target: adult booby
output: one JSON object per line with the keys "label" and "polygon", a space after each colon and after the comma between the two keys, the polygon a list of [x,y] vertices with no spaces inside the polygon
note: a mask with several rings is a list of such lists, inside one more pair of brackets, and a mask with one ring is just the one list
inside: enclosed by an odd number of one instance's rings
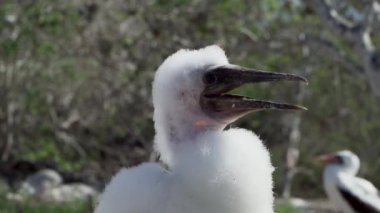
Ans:
{"label": "adult booby", "polygon": [[380,198],[379,193],[375,186],[367,180],[357,177],[356,176],[359,170],[360,164],[360,160],[355,154],[348,150],[344,150],[336,153],[320,156],[319,159],[328,163],[324,170],[324,174],[323,177],[325,190],[329,198],[337,208],[345,213],[380,213]]}
{"label": "adult booby", "polygon": [[244,129],[233,128],[222,130],[230,123],[249,112],[264,109],[305,109],[299,106],[258,100],[250,98],[226,93],[244,84],[261,82],[286,80],[293,81],[307,81],[298,75],[265,72],[246,68],[230,64],[223,50],[217,46],[210,46],[199,50],[180,50],[166,59],[156,72],[153,84],[153,94],[154,116],[156,134],[154,143],[156,150],[160,153],[162,161],[168,165],[167,170],[156,163],[145,163],[133,168],[123,169],[117,174],[106,188],[95,213],[233,213],[273,213],[272,173],[273,169],[268,152],[259,137],[252,132]]}

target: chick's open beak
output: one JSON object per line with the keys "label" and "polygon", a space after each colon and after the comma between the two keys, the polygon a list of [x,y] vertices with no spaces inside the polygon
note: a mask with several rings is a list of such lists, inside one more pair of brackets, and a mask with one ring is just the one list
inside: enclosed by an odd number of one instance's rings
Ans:
{"label": "chick's open beak", "polygon": [[292,110],[306,110],[306,108],[301,106],[282,103],[278,103],[270,101],[258,100],[248,97],[226,93],[245,84],[262,82],[283,81],[299,81],[307,83],[306,79],[298,75],[282,73],[277,73],[269,72],[246,68],[235,65],[225,65],[212,68],[204,74],[203,79],[204,83],[206,86],[201,96],[200,102],[203,110],[207,113],[213,115],[227,117],[237,117],[245,114],[249,112],[265,109]]}

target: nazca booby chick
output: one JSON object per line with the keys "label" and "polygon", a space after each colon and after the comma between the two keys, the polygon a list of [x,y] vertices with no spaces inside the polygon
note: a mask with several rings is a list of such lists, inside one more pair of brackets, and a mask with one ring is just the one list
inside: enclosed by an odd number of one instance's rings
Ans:
{"label": "nazca booby chick", "polygon": [[324,170],[323,178],[325,191],[327,194],[331,202],[341,211],[345,213],[380,213],[380,197],[377,188],[370,182],[362,178],[356,177],[360,167],[360,161],[357,155],[347,149],[333,154],[329,154],[320,156],[319,159],[328,163]]}
{"label": "nazca booby chick", "polygon": [[299,106],[257,100],[250,98],[226,93],[244,84],[278,80],[307,81],[302,77],[290,74],[272,73],[245,68],[230,64],[223,50],[217,46],[210,46],[197,50],[181,50],[168,57],[158,69],[153,82],[153,92],[154,118],[156,134],[154,144],[164,163],[168,165],[168,171],[156,163],[145,163],[133,168],[123,169],[115,176],[106,188],[95,213],[256,213],[273,213],[272,177],[273,167],[270,160],[270,155],[260,139],[253,132],[243,129],[233,128],[222,130],[230,123],[249,112],[267,108],[276,109],[304,109]]}

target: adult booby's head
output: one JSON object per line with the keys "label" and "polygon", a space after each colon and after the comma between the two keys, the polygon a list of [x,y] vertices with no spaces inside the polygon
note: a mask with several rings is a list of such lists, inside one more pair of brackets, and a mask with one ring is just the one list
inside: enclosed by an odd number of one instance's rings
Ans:
{"label": "adult booby's head", "polygon": [[356,155],[352,152],[348,150],[343,150],[332,154],[328,154],[320,156],[319,159],[327,163],[328,163],[329,166],[334,167],[335,167],[341,171],[342,171],[349,174],[355,175],[358,173],[360,166],[360,161],[357,155]]}
{"label": "adult booby's head", "polygon": [[357,212],[362,213],[380,213],[380,199],[378,191],[372,183],[366,180],[356,176],[360,166],[359,158],[352,152],[347,150],[343,150],[335,153],[320,156],[319,159],[328,163],[325,168],[323,178],[325,191],[329,198],[335,206],[335,207],[343,212],[352,213]]}
{"label": "adult booby's head", "polygon": [[265,72],[230,64],[223,50],[217,46],[211,46],[197,50],[181,50],[168,57],[158,69],[156,73],[153,85],[153,98],[155,127],[157,132],[156,137],[156,144],[164,159],[169,147],[167,143],[179,143],[185,139],[190,138],[198,133],[211,130],[221,130],[228,124],[240,117],[250,112],[265,109],[278,109],[282,110],[291,109],[306,109],[301,106],[258,100],[252,98],[230,94],[228,92],[244,84],[283,80],[290,81],[306,81],[303,77],[291,74]]}

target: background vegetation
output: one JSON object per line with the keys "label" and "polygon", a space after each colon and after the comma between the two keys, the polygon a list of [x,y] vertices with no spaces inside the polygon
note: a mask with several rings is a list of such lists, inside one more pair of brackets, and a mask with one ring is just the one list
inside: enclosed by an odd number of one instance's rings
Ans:
{"label": "background vegetation", "polygon": [[[348,148],[358,154],[362,161],[360,175],[367,178],[380,188],[380,165],[378,159],[380,152],[380,109],[375,77],[380,65],[380,60],[375,46],[379,43],[379,14],[370,12],[372,1],[337,1],[263,0],[258,1],[238,0],[205,1],[195,0],[122,0],[96,1],[21,0],[0,2],[0,155],[2,168],[20,159],[36,162],[48,162],[63,170],[77,172],[91,177],[91,181],[100,187],[122,166],[132,166],[151,159],[152,143],[154,132],[152,120],[151,83],[155,70],[166,57],[181,48],[197,48],[212,44],[219,44],[224,48],[232,63],[267,70],[302,74],[309,79],[309,85],[300,87],[295,84],[261,85],[254,88],[242,88],[239,92],[253,97],[294,102],[307,106],[310,110],[301,113],[268,111],[252,114],[232,125],[252,129],[262,137],[270,149],[275,167],[276,194],[310,198],[324,197],[321,185],[321,164],[313,160],[316,155]],[[341,29],[335,19],[323,13],[323,9],[326,5],[337,10],[346,20],[351,29]],[[370,25],[368,34],[374,48],[372,52],[351,35],[348,30],[356,30],[364,34]]]}

